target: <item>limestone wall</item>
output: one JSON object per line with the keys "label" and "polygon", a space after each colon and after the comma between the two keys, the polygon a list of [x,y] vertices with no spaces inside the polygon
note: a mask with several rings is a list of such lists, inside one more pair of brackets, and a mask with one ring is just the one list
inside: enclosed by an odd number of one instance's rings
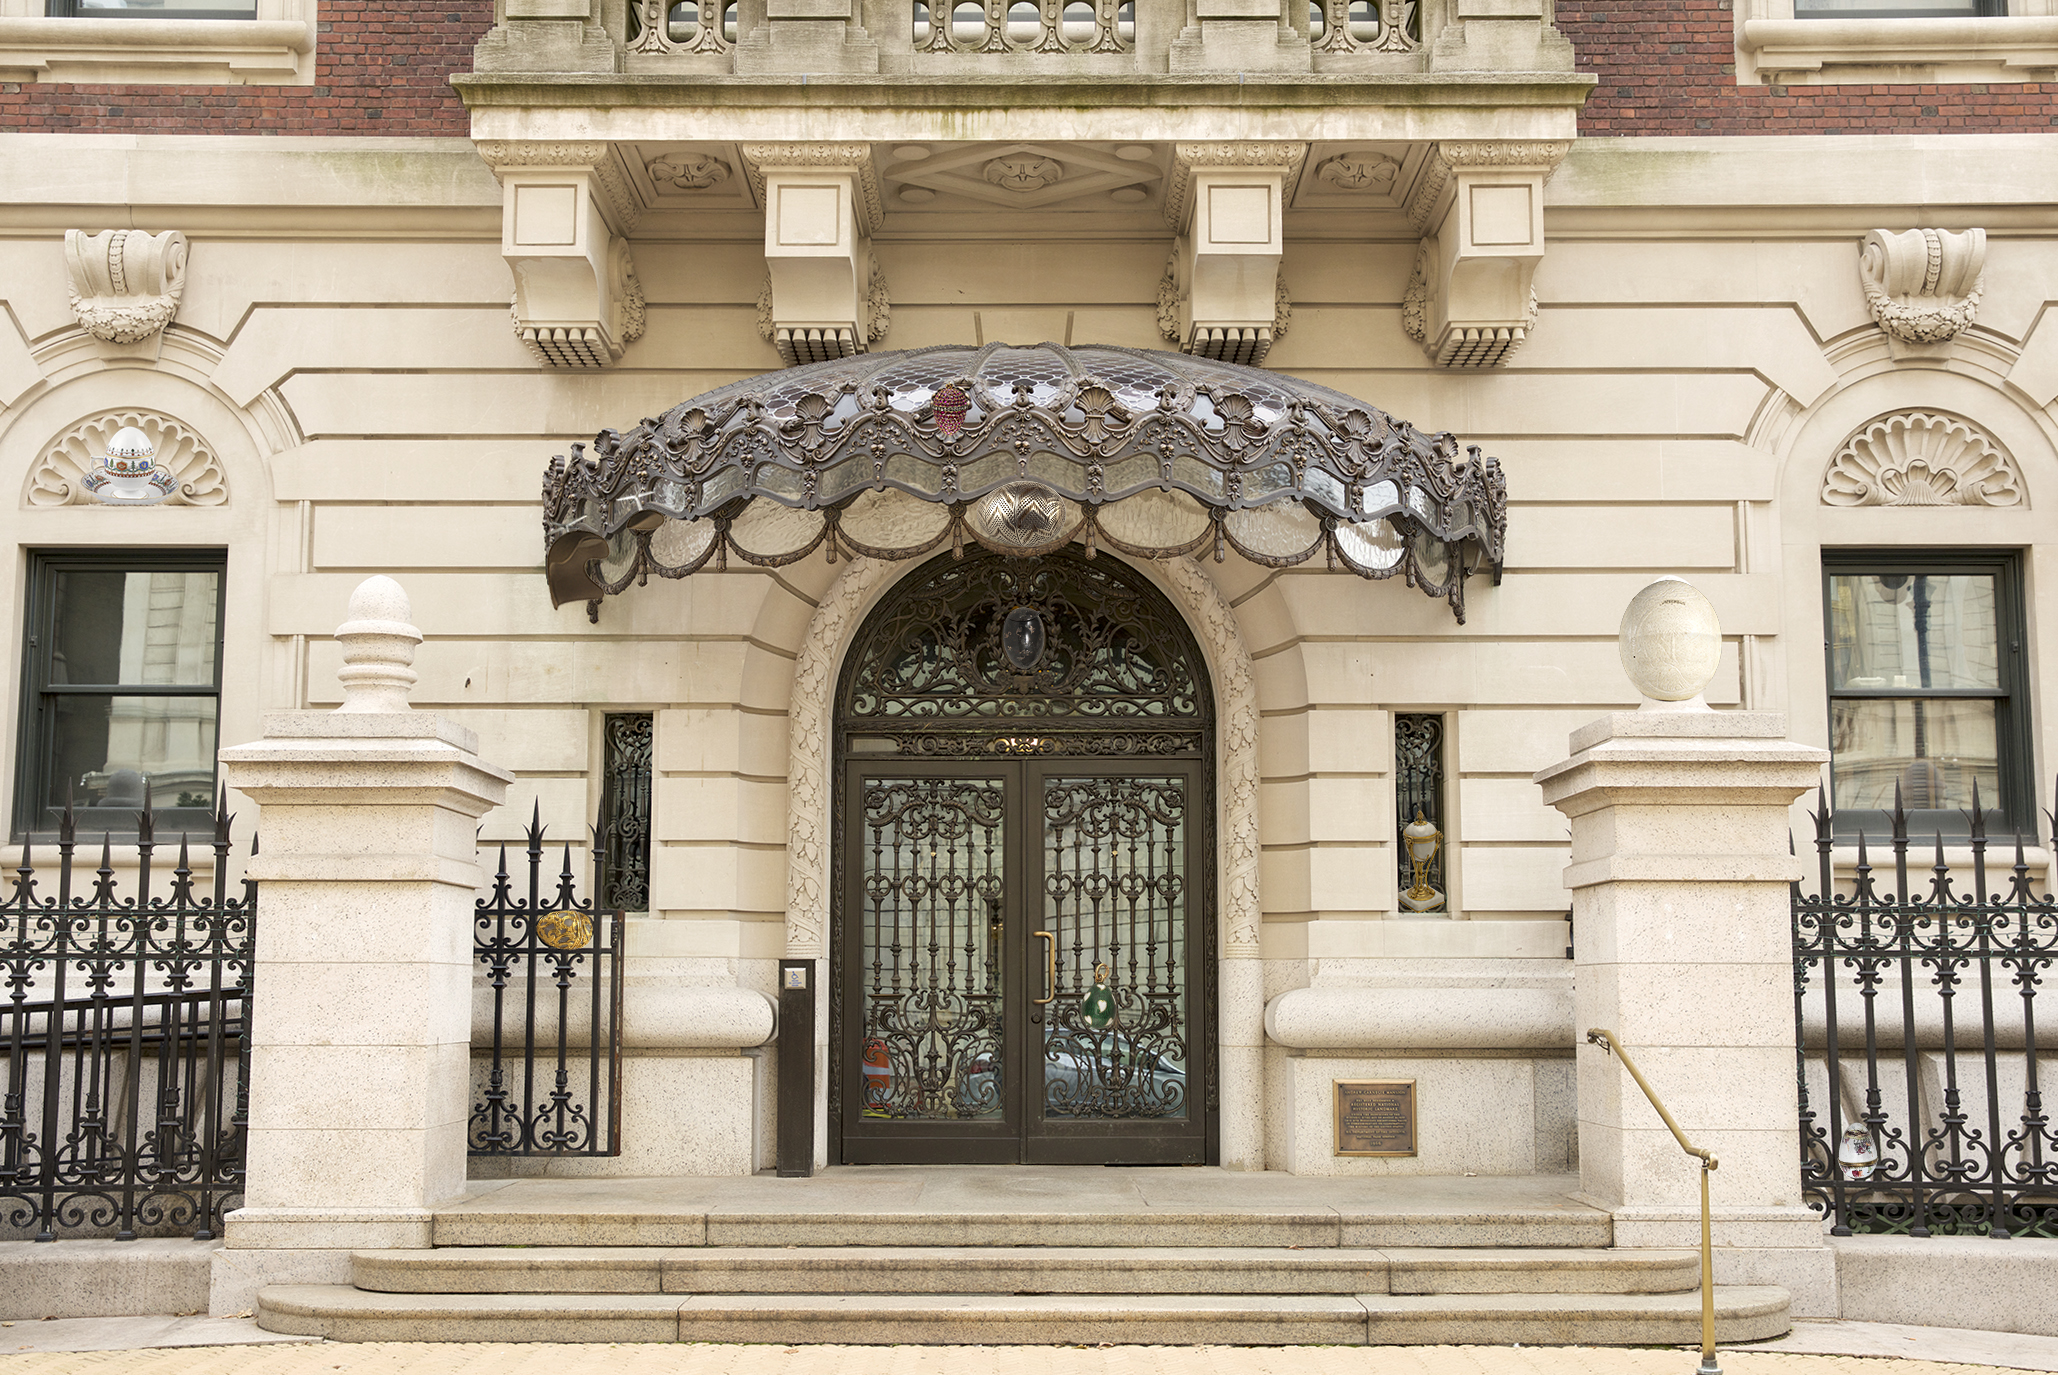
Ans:
{"label": "limestone wall", "polygon": [[[1503,460],[1512,501],[1506,581],[1471,585],[1466,624],[1401,583],[1211,563],[1253,662],[1260,710],[1262,889],[1270,990],[1374,978],[1379,960],[1466,961],[1483,977],[1564,978],[1566,831],[1528,776],[1561,757],[1572,726],[1637,700],[1617,662],[1613,631],[1628,597],[1659,572],[1687,575],[1719,608],[1728,644],[1710,702],[1789,712],[1796,739],[1824,741],[1818,548],[1832,544],[2026,548],[2030,655],[2058,637],[2058,527],[2032,513],[2057,497],[2058,241],[1989,177],[1879,185],[1872,148],[1817,149],[1808,167],[1734,140],[1577,145],[1552,185],[1537,330],[1508,366],[1484,373],[1433,369],[1399,324],[1414,242],[1356,240],[1336,215],[1286,227],[1293,324],[1267,365],[1361,396],[1429,431],[1448,428]],[[541,573],[538,480],[550,455],[719,384],[779,366],[755,325],[762,229],[747,217],[711,213],[697,232],[633,244],[650,325],[616,368],[586,373],[538,368],[510,331],[498,188],[464,141],[238,152],[212,181],[145,139],[102,205],[60,208],[15,197],[0,213],[0,479],[12,494],[0,516],[0,606],[21,645],[23,548],[226,546],[229,576],[222,742],[254,739],[262,710],[337,703],[335,628],[351,587],[373,570],[401,579],[425,634],[414,701],[478,730],[483,756],[516,772],[507,806],[485,817],[481,841],[515,840],[534,805],[555,837],[579,837],[598,803],[600,718],[613,709],[657,712],[653,910],[634,938],[645,974],[764,987],[785,939],[788,703],[798,646],[837,570],[820,563],[659,583],[610,600],[594,625],[580,604],[552,610]],[[890,218],[874,244],[894,297],[890,348],[997,338],[1162,347],[1155,320],[1163,228],[1011,238],[991,221],[897,237]],[[230,495],[217,507],[37,509],[25,495],[51,438],[93,415],[127,408],[177,418],[219,453]],[[1963,418],[2008,454],[2028,495],[2019,507],[1824,507],[1823,470],[1850,432],[1876,415],[1927,407]],[[1864,308],[1854,246],[1868,227],[1937,221],[1989,228],[1988,290],[1977,327],[1943,356],[1897,360]],[[61,229],[130,223],[187,230],[192,269],[177,321],[159,347],[98,344],[76,329],[65,297]],[[1452,915],[1396,918],[1392,712],[1448,712]],[[12,145],[45,185],[61,158],[110,159],[52,141]],[[2037,778],[2056,756],[2037,670]],[[1995,162],[2021,151],[1989,139],[1948,141]],[[11,778],[18,740],[0,731],[0,763]],[[19,654],[0,658],[18,696]]]}

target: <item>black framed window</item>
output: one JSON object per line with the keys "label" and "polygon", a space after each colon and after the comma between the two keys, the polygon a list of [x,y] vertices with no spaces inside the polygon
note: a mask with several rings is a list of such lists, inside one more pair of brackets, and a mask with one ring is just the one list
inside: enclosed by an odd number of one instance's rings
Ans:
{"label": "black framed window", "polygon": [[1794,17],[1804,19],[1957,18],[2002,17],[2008,13],[2007,0],[1794,0]]}
{"label": "black framed window", "polygon": [[239,3],[235,0],[46,0],[46,16],[55,17],[254,20],[258,16],[255,0]]}
{"label": "black framed window", "polygon": [[1833,804],[1841,836],[1886,834],[1898,784],[1913,836],[1967,832],[1975,783],[1990,833],[2032,824],[2027,687],[2023,664],[2023,616],[2019,560],[2013,553],[1896,551],[1825,551],[1823,563]]}
{"label": "black framed window", "polygon": [[159,833],[207,829],[215,806],[225,556],[220,550],[132,551],[32,551],[29,556],[22,720],[13,835],[54,830],[68,799],[77,807],[81,831],[133,835],[147,785]]}

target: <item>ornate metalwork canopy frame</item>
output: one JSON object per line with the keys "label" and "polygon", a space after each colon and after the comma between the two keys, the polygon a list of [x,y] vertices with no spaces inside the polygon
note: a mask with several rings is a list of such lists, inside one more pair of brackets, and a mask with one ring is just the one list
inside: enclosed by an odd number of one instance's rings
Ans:
{"label": "ornate metalwork canopy frame", "polygon": [[1075,542],[1150,559],[1231,551],[1266,567],[1293,567],[1323,554],[1328,566],[1374,580],[1396,576],[1449,605],[1463,623],[1465,578],[1483,569],[1500,579],[1507,495],[1499,463],[1447,433],[1428,435],[1340,392],[1256,368],[1143,349],[989,345],[861,355],[742,380],[674,407],[551,461],[544,480],[546,567],[554,605],[585,599],[595,620],[602,599],[648,581],[743,565],[777,567],[811,556],[906,559],[975,542],[1007,555],[1035,555]]}

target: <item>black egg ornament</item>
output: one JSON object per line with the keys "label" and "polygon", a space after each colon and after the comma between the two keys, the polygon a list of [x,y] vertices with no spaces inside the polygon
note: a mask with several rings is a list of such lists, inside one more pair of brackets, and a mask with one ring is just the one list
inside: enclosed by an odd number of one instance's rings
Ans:
{"label": "black egg ornament", "polygon": [[1016,670],[1026,672],[1034,669],[1043,657],[1046,645],[1046,632],[1043,619],[1039,611],[1031,607],[1016,607],[1009,612],[1003,622],[1001,639],[1003,651],[1008,661]]}

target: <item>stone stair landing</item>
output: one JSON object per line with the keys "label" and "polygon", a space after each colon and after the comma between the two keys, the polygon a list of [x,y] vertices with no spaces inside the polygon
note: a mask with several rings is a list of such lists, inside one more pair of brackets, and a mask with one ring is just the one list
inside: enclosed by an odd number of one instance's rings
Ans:
{"label": "stone stair landing", "polygon": [[[436,1215],[433,1250],[356,1252],[349,1286],[270,1286],[259,1296],[259,1324],[270,1330],[354,1340],[1210,1344],[1697,1343],[1699,1258],[1692,1252],[1614,1251],[1609,1215],[1569,1199],[1570,1178],[1313,1180],[1207,1170],[969,1169],[836,1169],[810,1180],[526,1180],[485,1189]],[[1718,1288],[1718,1333],[1725,1341],[1759,1340],[1788,1330],[1787,1294],[1771,1288]]]}

